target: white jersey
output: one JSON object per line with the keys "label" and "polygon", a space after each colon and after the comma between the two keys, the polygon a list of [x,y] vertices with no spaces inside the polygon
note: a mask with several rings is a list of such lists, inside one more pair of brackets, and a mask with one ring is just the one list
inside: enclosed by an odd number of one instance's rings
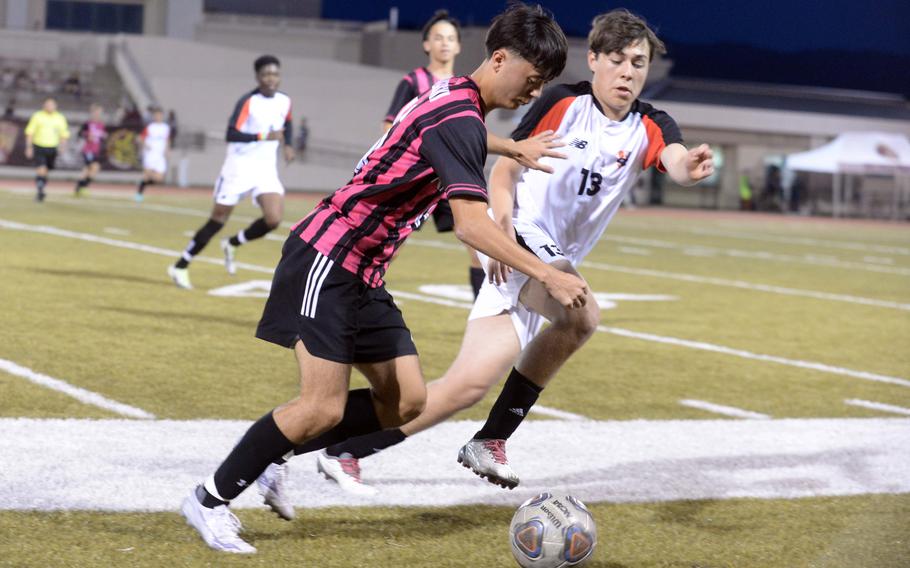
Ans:
{"label": "white jersey", "polygon": [[279,91],[270,97],[266,97],[257,89],[244,95],[237,103],[229,121],[226,139],[228,143],[225,160],[221,172],[221,176],[227,178],[266,176],[277,178],[277,155],[279,140],[262,140],[269,132],[284,129],[283,136],[286,144],[291,144],[292,138],[291,98]]}
{"label": "white jersey", "polygon": [[522,140],[546,130],[554,130],[567,145],[558,149],[567,159],[543,158],[543,162],[554,168],[554,173],[550,174],[535,170],[525,170],[517,186],[513,218],[535,225],[552,238],[570,261],[576,264],[592,249],[642,171],[652,165],[662,169],[658,156],[667,145],[682,142],[679,128],[669,115],[637,100],[633,103],[630,113],[621,121],[611,120],[602,113],[592,93],[590,81],[572,85],[557,85],[545,91],[529,110],[511,137],[516,140]]}
{"label": "white jersey", "polygon": [[162,160],[166,152],[171,131],[169,125],[164,122],[151,122],[145,126],[141,135],[143,139],[143,154],[144,158],[156,158],[160,157]]}

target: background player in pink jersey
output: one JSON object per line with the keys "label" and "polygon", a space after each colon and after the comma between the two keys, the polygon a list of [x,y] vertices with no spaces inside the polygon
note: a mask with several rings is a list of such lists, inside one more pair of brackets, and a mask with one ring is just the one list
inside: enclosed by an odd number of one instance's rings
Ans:
{"label": "background player in pink jersey", "polygon": [[100,169],[100,156],[103,140],[107,137],[106,128],[102,118],[103,108],[98,103],[90,105],[90,116],[88,121],[79,129],[78,136],[82,141],[82,146],[81,150],[84,162],[84,166],[80,178],[75,187],[74,192],[77,197],[87,188]]}
{"label": "background player in pink jersey", "polygon": [[[654,53],[664,53],[664,45],[642,20],[623,9],[595,17],[589,37],[588,63],[593,75],[590,82],[549,87],[535,103],[512,135],[516,141],[550,128],[570,142],[565,160],[549,160],[555,171],[550,174],[525,170],[518,162],[502,156],[490,175],[492,213],[498,225],[552,266],[575,275],[584,256],[595,244],[643,170],[652,166],[666,171],[677,184],[692,185],[713,173],[712,153],[706,144],[687,151],[676,123],[668,115],[638,100]],[[483,257],[489,275],[469,317],[460,353],[441,379],[428,384],[427,409],[416,419],[400,428],[384,430],[329,446],[317,458],[318,467],[348,492],[367,496],[376,490],[361,482],[359,459],[403,441],[406,437],[426,429],[479,402],[504,375],[509,376],[483,427],[459,452],[459,462],[493,483],[512,488],[520,482],[506,458],[505,442],[529,412],[539,394],[565,361],[591,337],[600,321],[598,305],[590,293],[584,309],[567,310],[553,301],[539,283],[495,260]],[[315,450],[315,442],[298,447],[295,453]],[[545,318],[552,324],[540,331]]]}
{"label": "background player in pink jersey", "polygon": [[[319,435],[338,441],[402,424],[415,418],[424,408],[426,391],[417,351],[401,313],[384,287],[383,276],[395,252],[443,196],[450,199],[455,219],[455,234],[464,242],[517,268],[538,282],[559,305],[581,310],[588,295],[584,280],[546,264],[507,235],[487,216],[487,195],[483,169],[488,144],[484,116],[494,108],[516,108],[538,96],[543,84],[563,71],[568,44],[560,27],[539,8],[515,4],[494,19],[486,38],[486,58],[471,75],[440,82],[401,111],[391,129],[364,156],[349,183],[322,200],[310,214],[295,225],[285,243],[256,336],[295,351],[300,379],[300,396],[267,413],[252,425],[215,472],[185,498],[180,511],[210,547],[224,552],[251,553],[256,549],[238,536],[242,526],[226,506],[284,454]],[[280,516],[290,519],[295,513],[273,499],[274,486],[267,478],[259,486],[267,501]],[[362,372],[373,388],[348,391],[353,367]]]}

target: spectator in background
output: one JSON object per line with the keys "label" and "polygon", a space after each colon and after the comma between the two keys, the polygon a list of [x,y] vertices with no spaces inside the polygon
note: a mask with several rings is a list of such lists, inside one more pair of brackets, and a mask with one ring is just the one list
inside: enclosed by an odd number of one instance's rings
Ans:
{"label": "spectator in background", "polygon": [[0,86],[5,90],[12,89],[14,85],[16,80],[16,76],[15,72],[11,69],[7,67],[0,75]]}
{"label": "spectator in background", "polygon": [[296,143],[296,148],[301,155],[305,152],[308,142],[309,130],[306,117],[301,117],[299,125],[299,130]]}
{"label": "spectator in background", "polygon": [[77,98],[81,97],[82,93],[82,88],[81,81],[77,73],[74,72],[65,79],[62,85],[62,91],[67,94],[75,96]]}
{"label": "spectator in background", "polygon": [[143,125],[142,116],[135,104],[130,104],[127,108],[121,120],[121,126],[139,126]]}
{"label": "spectator in background", "polygon": [[10,100],[5,108],[4,113],[2,118],[6,120],[11,120],[15,118],[15,113],[14,109],[15,105],[15,100]]}
{"label": "spectator in background", "polygon": [[97,174],[100,169],[100,155],[102,142],[107,135],[105,125],[102,119],[102,107],[98,104],[91,104],[90,109],[90,119],[79,129],[78,136],[82,141],[82,153],[84,164],[82,175],[75,188],[75,195],[79,198]]}
{"label": "spectator in background", "polygon": [[171,109],[168,114],[166,122],[170,128],[170,137],[169,139],[170,147],[173,148],[177,135],[177,119],[175,110]]}
{"label": "spectator in background", "polygon": [[761,194],[758,199],[757,208],[762,211],[774,211],[779,212],[782,210],[781,203],[783,192],[780,167],[773,165],[768,167],[766,174],[765,183]]}
{"label": "spectator in background", "polygon": [[755,204],[753,200],[753,193],[750,182],[748,173],[746,171],[740,175],[739,184],[740,210],[751,211],[755,209]]}
{"label": "spectator in background", "polygon": [[34,159],[36,167],[36,201],[41,202],[45,199],[45,188],[49,170],[53,169],[59,148],[63,149],[69,136],[68,124],[64,116],[58,112],[55,98],[49,97],[44,101],[42,109],[32,115],[25,129],[26,143],[25,154],[27,159]]}

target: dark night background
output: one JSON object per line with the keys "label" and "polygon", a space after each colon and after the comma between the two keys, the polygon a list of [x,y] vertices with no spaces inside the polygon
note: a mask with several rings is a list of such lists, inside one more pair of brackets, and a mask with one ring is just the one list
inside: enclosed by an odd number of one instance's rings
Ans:
{"label": "dark night background", "polygon": [[[735,2],[689,2],[665,0],[630,0],[621,4],[587,1],[569,1],[557,2],[542,0],[541,4],[552,12],[568,35],[585,37],[594,16],[616,7],[624,7],[645,18],[668,45],[668,57],[674,61],[673,75],[679,77],[699,77],[770,83],[806,85],[898,93],[910,97],[910,0],[875,0],[864,2],[856,0]],[[396,0],[392,1],[346,0],[323,2],[323,17],[329,19],[373,21],[387,18],[390,5],[399,7],[399,28],[418,30],[437,8],[446,8],[465,25],[484,26],[507,5],[504,1],[459,0]]]}

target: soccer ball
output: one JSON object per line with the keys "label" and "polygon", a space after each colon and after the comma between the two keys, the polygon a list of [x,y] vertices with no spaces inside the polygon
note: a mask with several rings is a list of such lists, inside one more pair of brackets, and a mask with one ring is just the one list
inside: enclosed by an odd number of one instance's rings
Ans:
{"label": "soccer ball", "polygon": [[572,566],[580,566],[590,559],[596,544],[596,529],[593,517],[582,502],[575,497],[565,494],[542,493],[523,503],[517,510],[512,519],[510,529],[510,540],[512,552],[519,565],[525,568],[558,568]]}

